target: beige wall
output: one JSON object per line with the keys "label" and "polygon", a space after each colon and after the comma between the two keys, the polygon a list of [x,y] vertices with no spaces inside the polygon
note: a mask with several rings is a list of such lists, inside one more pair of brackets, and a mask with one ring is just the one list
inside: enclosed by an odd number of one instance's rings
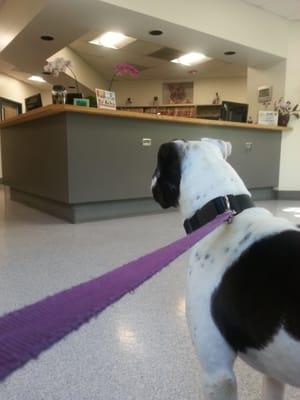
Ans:
{"label": "beige wall", "polygon": [[[52,56],[49,60],[54,59],[58,57],[62,57],[72,62],[72,68],[77,78],[78,82],[85,86],[93,92],[95,88],[107,88],[108,83],[106,81],[101,75],[100,73],[96,71],[79,56],[71,49],[67,47],[64,48]],[[67,68],[66,74],[73,78],[72,74]]]}
{"label": "beige wall", "polygon": [[[222,100],[229,100],[239,102],[247,102],[247,82],[246,78],[208,78],[206,79],[199,79],[194,81],[194,104],[211,104],[216,92],[218,92]],[[154,96],[159,96],[160,102],[162,104],[162,84],[166,81],[156,80],[127,80],[123,81],[116,81],[113,83],[112,90],[116,91],[117,101],[117,105],[124,105],[127,98],[131,97],[134,105],[150,105]]]}
{"label": "beige wall", "polygon": [[4,97],[12,100],[18,102],[22,103],[23,107],[23,113],[25,110],[24,98],[28,97],[37,93],[41,93],[43,105],[50,104],[52,102],[51,95],[49,90],[43,91],[38,87],[28,84],[8,76],[0,73],[0,97]]}
{"label": "beige wall", "polygon": [[[25,111],[24,98],[28,97],[37,93],[41,93],[43,105],[50,104],[52,100],[50,91],[42,91],[38,88],[15,79],[8,76],[0,73],[0,96],[14,101],[22,103],[23,107],[23,112]],[[1,151],[0,154],[0,177],[2,177],[2,170]]]}
{"label": "beige wall", "polygon": [[260,69],[248,68],[247,79],[247,96],[249,104],[249,114],[256,123],[258,116],[258,111],[266,109],[264,105],[258,103],[258,87],[266,85],[272,86],[273,90],[273,95],[272,102],[268,108],[268,109],[273,111],[274,101],[278,101],[280,97],[284,97],[285,85],[286,61],[282,61],[268,68]]}
{"label": "beige wall", "polygon": [[[291,120],[289,125],[294,129],[290,132],[284,132],[282,135],[281,154],[280,167],[279,190],[283,190],[300,191],[300,120],[292,119]],[[288,56],[286,68],[285,93],[285,98],[295,104],[300,103],[300,82],[299,65],[300,43],[300,22],[290,24],[288,47]]]}

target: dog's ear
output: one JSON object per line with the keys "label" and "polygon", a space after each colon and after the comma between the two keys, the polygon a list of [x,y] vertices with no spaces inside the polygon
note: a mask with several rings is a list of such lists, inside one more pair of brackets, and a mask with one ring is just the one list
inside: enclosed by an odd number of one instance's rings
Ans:
{"label": "dog's ear", "polygon": [[232,147],[231,143],[222,140],[216,139],[206,138],[204,138],[201,140],[209,142],[218,147],[221,152],[222,155],[225,160],[231,155]]}
{"label": "dog's ear", "polygon": [[158,152],[157,167],[154,173],[152,181],[152,191],[154,199],[163,207],[161,208],[177,207],[179,198],[180,191],[181,169],[181,158],[179,149],[175,142],[169,142],[161,145]]}

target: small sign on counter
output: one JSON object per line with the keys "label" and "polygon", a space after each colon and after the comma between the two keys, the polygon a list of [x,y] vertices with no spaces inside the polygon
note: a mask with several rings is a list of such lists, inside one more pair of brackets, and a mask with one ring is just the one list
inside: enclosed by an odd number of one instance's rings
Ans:
{"label": "small sign on counter", "polygon": [[96,87],[95,91],[96,93],[97,107],[100,109],[107,109],[116,110],[116,99],[115,92],[107,91],[108,90],[98,89]]}
{"label": "small sign on counter", "polygon": [[278,125],[278,112],[276,111],[259,111],[259,114],[258,123],[264,125]]}

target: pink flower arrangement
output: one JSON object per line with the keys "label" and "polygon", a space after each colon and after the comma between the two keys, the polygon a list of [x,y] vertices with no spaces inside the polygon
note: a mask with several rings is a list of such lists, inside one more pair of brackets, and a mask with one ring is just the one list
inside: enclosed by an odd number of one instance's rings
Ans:
{"label": "pink flower arrangement", "polygon": [[109,89],[110,90],[112,86],[113,81],[115,77],[115,76],[119,76],[128,75],[133,77],[137,77],[139,75],[139,71],[136,67],[131,64],[127,63],[118,63],[120,64],[116,64],[114,68],[114,73],[110,82]]}
{"label": "pink flower arrangement", "polygon": [[114,68],[115,74],[118,76],[126,75],[127,74],[133,77],[137,77],[139,75],[139,71],[137,68],[130,64],[126,63],[119,63],[121,64],[117,64]]}

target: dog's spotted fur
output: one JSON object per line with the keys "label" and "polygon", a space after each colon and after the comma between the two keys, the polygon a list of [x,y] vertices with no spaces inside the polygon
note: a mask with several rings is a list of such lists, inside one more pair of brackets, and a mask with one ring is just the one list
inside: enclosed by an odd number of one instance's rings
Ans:
{"label": "dog's spotted fur", "polygon": [[[282,400],[284,383],[300,387],[300,245],[300,230],[288,221],[275,217],[265,209],[253,207],[244,211],[234,218],[234,223],[222,225],[192,248],[188,269],[187,286],[187,318],[192,338],[203,369],[204,391],[206,398],[212,400],[237,400],[237,393],[233,366],[235,358],[239,356],[250,365],[265,374],[263,395],[265,400]],[[189,218],[199,209],[215,197],[231,194],[250,194],[241,179],[226,160],[232,148],[225,142],[207,139],[196,142],[176,141],[162,145],[158,155],[158,165],[153,178],[152,187],[154,198],[164,207],[179,206],[184,219]]]}

